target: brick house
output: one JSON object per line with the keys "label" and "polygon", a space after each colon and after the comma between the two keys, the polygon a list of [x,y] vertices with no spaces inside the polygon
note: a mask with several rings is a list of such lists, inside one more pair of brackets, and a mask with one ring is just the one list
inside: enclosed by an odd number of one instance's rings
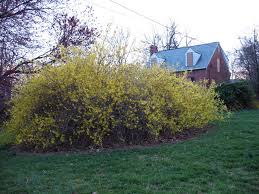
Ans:
{"label": "brick house", "polygon": [[179,75],[181,75],[186,72],[189,79],[193,81],[197,81],[206,79],[210,84],[213,79],[216,83],[220,83],[225,81],[230,80],[230,74],[228,66],[228,60],[218,41],[210,43],[179,48],[170,50],[166,50],[158,51],[156,46],[150,46],[150,58],[146,65],[151,66],[154,64],[158,64],[161,66],[165,67],[174,71]]}

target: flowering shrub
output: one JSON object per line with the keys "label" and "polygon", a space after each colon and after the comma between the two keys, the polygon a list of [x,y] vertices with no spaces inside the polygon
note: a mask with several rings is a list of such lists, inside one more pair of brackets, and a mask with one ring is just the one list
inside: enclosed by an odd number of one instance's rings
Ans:
{"label": "flowering shrub", "polygon": [[72,147],[77,146],[98,146],[117,143],[134,144],[140,143],[151,138],[155,139],[165,131],[175,132],[194,127],[202,127],[211,121],[222,119],[223,104],[217,100],[214,88],[207,88],[189,81],[184,78],[179,78],[167,70],[155,67],[149,69],[136,65],[124,65],[117,67],[105,66],[96,63],[93,57],[83,58],[78,57],[61,66],[55,67],[48,67],[39,74],[35,76],[19,89],[19,93],[13,100],[14,105],[11,114],[11,119],[7,126],[8,130],[13,130],[16,134],[16,143],[34,150],[46,150]]}

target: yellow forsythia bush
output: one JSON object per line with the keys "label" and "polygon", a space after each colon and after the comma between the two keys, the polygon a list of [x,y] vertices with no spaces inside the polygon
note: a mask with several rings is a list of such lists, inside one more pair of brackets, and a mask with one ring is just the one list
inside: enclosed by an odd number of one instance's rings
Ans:
{"label": "yellow forsythia bush", "polygon": [[159,67],[147,68],[136,65],[124,65],[117,67],[106,66],[96,63],[93,57],[77,57],[58,67],[47,67],[39,74],[30,79],[27,83],[19,88],[19,93],[13,100],[13,108],[11,112],[11,119],[7,125],[8,130],[16,131],[16,143],[32,150],[45,150],[62,149],[80,146],[111,145],[120,143],[135,144],[159,137],[165,131],[173,133],[192,127],[202,127],[211,121],[222,119],[224,108],[223,104],[217,100],[214,88],[207,88],[201,85],[192,83],[184,78],[179,78],[173,73]]}

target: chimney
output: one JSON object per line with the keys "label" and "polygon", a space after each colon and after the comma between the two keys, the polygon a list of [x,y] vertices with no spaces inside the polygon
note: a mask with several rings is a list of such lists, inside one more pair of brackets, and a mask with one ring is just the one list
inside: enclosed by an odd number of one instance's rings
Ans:
{"label": "chimney", "polygon": [[158,52],[158,50],[157,46],[153,45],[151,45],[150,48],[150,56],[153,54]]}

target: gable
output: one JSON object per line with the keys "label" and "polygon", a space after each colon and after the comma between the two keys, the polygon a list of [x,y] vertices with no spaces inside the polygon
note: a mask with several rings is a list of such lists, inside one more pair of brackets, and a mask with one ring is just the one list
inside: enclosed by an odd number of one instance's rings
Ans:
{"label": "gable", "polygon": [[195,66],[199,60],[201,55],[202,54],[200,54],[196,52],[192,50],[194,49],[189,48],[185,54],[185,65],[188,66]]}

